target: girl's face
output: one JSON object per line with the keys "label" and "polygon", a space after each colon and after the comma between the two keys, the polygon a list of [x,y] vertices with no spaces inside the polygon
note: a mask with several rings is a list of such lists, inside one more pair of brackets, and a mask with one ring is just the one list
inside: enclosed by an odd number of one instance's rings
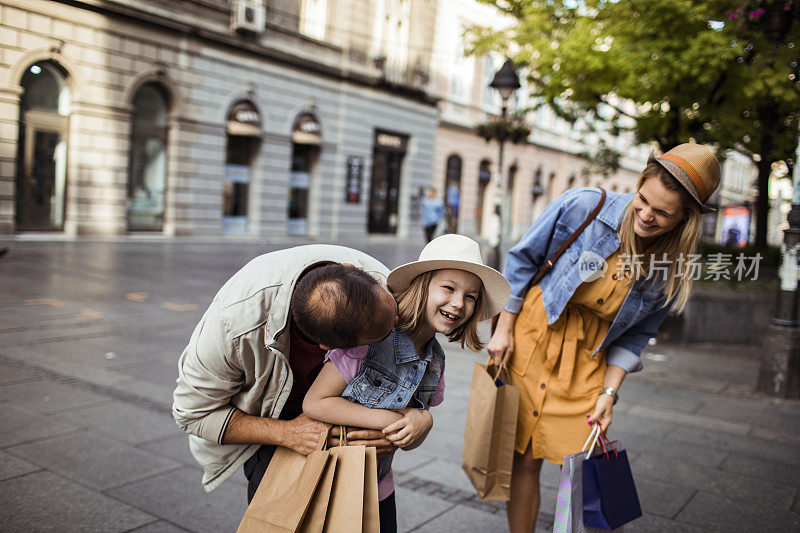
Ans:
{"label": "girl's face", "polygon": [[676,191],[672,191],[666,188],[657,177],[650,177],[645,180],[635,196],[632,204],[634,212],[634,233],[642,238],[650,238],[665,234],[677,226],[684,218],[684,210],[680,194]]}
{"label": "girl's face", "polygon": [[482,282],[477,275],[459,269],[443,269],[435,273],[429,285],[425,313],[425,322],[436,332],[448,334],[468,320],[473,314],[478,297],[482,288]]}

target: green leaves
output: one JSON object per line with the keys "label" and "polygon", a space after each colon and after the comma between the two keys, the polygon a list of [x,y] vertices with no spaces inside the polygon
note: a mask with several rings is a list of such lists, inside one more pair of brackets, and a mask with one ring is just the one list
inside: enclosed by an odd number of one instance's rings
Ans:
{"label": "green leaves", "polygon": [[[517,64],[527,66],[531,95],[541,98],[561,116],[570,120],[595,115],[609,103],[628,100],[638,105],[632,129],[640,142],[655,141],[665,148],[688,140],[719,145],[720,149],[740,147],[758,154],[764,128],[762,112],[769,108],[770,134],[773,138],[771,153],[761,156],[773,159],[792,159],[797,139],[797,116],[800,105],[799,79],[800,23],[794,22],[784,40],[777,44],[770,42],[764,32],[771,1],[689,0],[549,1],[545,2],[486,0],[515,18],[515,24],[504,32],[473,26],[466,33],[475,55],[495,50],[511,56]],[[606,118],[613,124],[621,114],[614,110]],[[798,18],[795,6],[786,16]]]}

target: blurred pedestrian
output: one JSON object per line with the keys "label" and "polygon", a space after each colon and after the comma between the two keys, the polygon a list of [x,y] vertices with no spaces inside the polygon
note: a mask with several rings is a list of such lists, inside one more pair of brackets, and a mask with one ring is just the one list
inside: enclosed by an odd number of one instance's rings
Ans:
{"label": "blurred pedestrian", "polygon": [[437,197],[435,188],[431,187],[427,189],[427,197],[423,200],[422,209],[422,220],[427,243],[433,239],[437,228],[444,215],[444,203],[442,199]]}
{"label": "blurred pedestrian", "polygon": [[[178,363],[177,387],[174,392],[173,415],[179,426],[188,433],[191,452],[204,469],[202,483],[206,491],[212,491],[242,465],[248,482],[248,502],[255,493],[277,445],[305,454],[315,451],[324,425],[302,413],[303,398],[321,369],[326,350],[368,344],[389,334],[397,318],[397,303],[384,285],[389,270],[380,262],[357,250],[335,245],[308,245],[268,253],[253,259],[232,277],[218,292],[196,328]],[[351,444],[377,446],[379,457],[397,449],[381,432],[355,428],[348,435]]]}
{"label": "blurred pedestrian", "polygon": [[[639,178],[635,195],[610,192],[595,217],[556,261],[549,261],[598,206],[602,190],[591,188],[572,188],[550,204],[520,242],[508,252],[505,270],[513,294],[498,320],[487,348],[493,359],[508,363],[512,378],[521,389],[521,395],[510,499],[506,509],[511,533],[534,531],[540,501],[539,476],[543,459],[561,465],[564,456],[577,453],[591,430],[590,424],[599,424],[603,431],[607,430],[624,376],[642,369],[640,352],[655,335],[670,309],[681,311],[688,299],[693,279],[680,273],[682,261],[695,252],[701,227],[701,213],[712,211],[704,204],[719,185],[721,167],[709,149],[697,144],[681,144],[659,157],[651,156]],[[551,270],[536,285],[528,286],[534,275],[547,264]],[[594,267],[604,263],[604,270]]]}

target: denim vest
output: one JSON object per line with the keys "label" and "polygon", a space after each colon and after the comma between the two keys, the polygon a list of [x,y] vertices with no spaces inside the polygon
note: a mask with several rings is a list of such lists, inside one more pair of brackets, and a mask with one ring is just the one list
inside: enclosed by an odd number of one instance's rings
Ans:
{"label": "denim vest", "polygon": [[[434,336],[425,346],[422,358],[417,354],[412,338],[406,333],[395,328],[386,339],[371,345],[359,372],[340,395],[352,402],[369,407],[394,410],[410,407],[421,409],[427,409],[431,404],[443,373],[445,356],[440,345]],[[390,471],[393,454],[378,459],[378,480],[383,480]]]}

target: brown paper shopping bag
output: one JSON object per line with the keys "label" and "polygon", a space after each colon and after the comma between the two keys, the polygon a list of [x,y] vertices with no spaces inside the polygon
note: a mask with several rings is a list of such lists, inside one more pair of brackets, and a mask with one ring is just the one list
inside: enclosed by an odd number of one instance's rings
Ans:
{"label": "brown paper shopping bag", "polygon": [[376,449],[362,446],[348,446],[345,438],[346,428],[341,428],[340,446],[325,451],[328,431],[320,438],[319,449],[307,457],[285,448],[278,448],[238,529],[238,533],[379,533],[377,465]]}
{"label": "brown paper shopping bag", "polygon": [[512,383],[508,372],[503,368],[498,371],[495,367],[475,363],[473,373],[473,377],[468,406],[463,448],[462,467],[482,500],[508,500],[510,496],[510,488],[520,391],[518,387]]}
{"label": "brown paper shopping bag", "polygon": [[364,446],[342,446],[331,449],[331,454],[338,461],[325,522],[324,533],[350,533],[362,531],[364,508],[364,494],[366,459],[366,450]]}
{"label": "brown paper shopping bag", "polygon": [[287,448],[278,447],[275,452],[265,473],[261,483],[248,507],[237,531],[239,533],[296,533],[311,503],[314,493],[330,459],[330,452],[321,450],[312,452],[308,457]]}
{"label": "brown paper shopping bag", "polygon": [[330,456],[326,467],[314,493],[307,512],[297,533],[322,533],[324,529],[325,521],[335,474],[336,466],[336,457]]}
{"label": "brown paper shopping bag", "polygon": [[365,469],[364,499],[362,533],[380,533],[380,527],[378,495],[377,462],[376,448],[370,447],[365,450],[366,454]]}

